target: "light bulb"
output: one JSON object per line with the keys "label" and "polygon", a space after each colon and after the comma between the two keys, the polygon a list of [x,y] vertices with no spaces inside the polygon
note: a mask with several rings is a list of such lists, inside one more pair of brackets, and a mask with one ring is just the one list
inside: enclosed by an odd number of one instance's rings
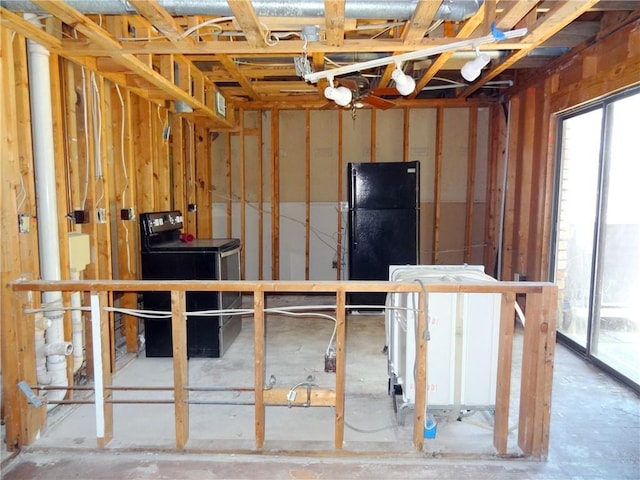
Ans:
{"label": "light bulb", "polygon": [[416,83],[414,79],[410,76],[405,74],[398,66],[392,73],[392,78],[395,82],[396,88],[401,95],[406,96],[412,93],[415,89]]}
{"label": "light bulb", "polygon": [[348,106],[352,99],[352,92],[347,88],[343,86],[337,87],[328,86],[330,87],[325,88],[324,94],[326,98],[334,101],[337,105],[342,106]]}
{"label": "light bulb", "polygon": [[491,59],[489,55],[485,53],[480,53],[476,58],[467,62],[461,69],[461,74],[465,80],[469,81],[473,81],[479,77],[482,69],[489,63]]}

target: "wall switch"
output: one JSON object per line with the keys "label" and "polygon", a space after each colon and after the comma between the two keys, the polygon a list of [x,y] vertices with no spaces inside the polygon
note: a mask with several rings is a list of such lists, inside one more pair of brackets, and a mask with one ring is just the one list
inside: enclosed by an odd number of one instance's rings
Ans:
{"label": "wall switch", "polygon": [[18,215],[18,221],[19,233],[29,233],[30,229],[30,218],[29,214],[25,213],[21,213],[19,214]]}
{"label": "wall switch", "polygon": [[100,223],[105,223],[107,222],[106,209],[104,208],[98,208],[97,211],[97,222]]}

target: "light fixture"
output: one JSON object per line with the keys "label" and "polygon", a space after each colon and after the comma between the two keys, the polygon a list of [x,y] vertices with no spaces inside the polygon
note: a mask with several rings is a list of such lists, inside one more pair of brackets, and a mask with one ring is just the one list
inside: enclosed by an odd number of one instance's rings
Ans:
{"label": "light fixture", "polygon": [[325,88],[324,92],[324,96],[328,99],[333,100],[337,105],[342,106],[346,106],[350,104],[352,99],[352,91],[344,86],[334,87],[333,84],[333,78],[328,78],[329,86]]}
{"label": "light fixture", "polygon": [[464,79],[470,82],[478,78],[481,72],[482,68],[489,64],[491,59],[489,55],[485,53],[480,53],[478,48],[476,46],[476,58],[465,63],[461,69],[461,73]]}
{"label": "light fixture", "polygon": [[410,94],[415,90],[416,84],[415,80],[410,76],[405,74],[402,70],[399,62],[396,62],[396,67],[392,74],[392,78],[395,82],[396,88],[401,95],[406,96]]}
{"label": "light fixture", "polygon": [[522,37],[527,34],[527,28],[521,28],[505,32],[499,31],[492,23],[492,33],[483,37],[462,40],[424,49],[381,58],[327,70],[305,74],[304,79],[315,84],[319,79],[330,78],[345,74],[396,63],[419,59],[446,52],[467,48],[478,48],[480,45],[497,42],[502,40]]}

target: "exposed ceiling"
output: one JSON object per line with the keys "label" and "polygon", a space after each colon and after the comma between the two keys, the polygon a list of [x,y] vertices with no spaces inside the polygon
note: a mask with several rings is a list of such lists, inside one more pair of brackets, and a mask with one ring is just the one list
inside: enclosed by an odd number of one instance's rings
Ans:
{"label": "exposed ceiling", "polygon": [[[246,108],[322,108],[335,106],[322,95],[328,81],[305,82],[301,73],[324,70],[489,35],[492,22],[503,31],[527,27],[527,35],[479,46],[492,59],[477,81],[468,84],[459,73],[463,64],[476,56],[473,47],[403,62],[402,69],[416,80],[415,93],[402,98],[392,86],[393,63],[361,71],[371,89],[386,100],[374,106],[406,105],[416,100],[430,98],[498,98],[503,88],[527,74],[546,67],[569,50],[640,14],[639,1],[589,0],[520,1],[500,0],[373,0],[305,0],[301,1],[227,0],[0,0],[2,24],[42,44],[47,48],[153,100],[195,116],[207,117],[220,127],[233,127],[233,113],[223,116],[215,101],[216,91],[226,98],[227,112],[233,112],[231,105]],[[24,13],[37,14],[36,25],[24,19]]]}

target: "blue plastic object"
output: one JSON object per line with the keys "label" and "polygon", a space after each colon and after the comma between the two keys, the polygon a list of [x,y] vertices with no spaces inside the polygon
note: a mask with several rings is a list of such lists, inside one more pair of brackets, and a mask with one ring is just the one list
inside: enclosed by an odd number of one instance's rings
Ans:
{"label": "blue plastic object", "polygon": [[436,438],[437,430],[437,422],[435,419],[434,415],[430,413],[426,415],[424,431],[424,435],[423,435],[425,439],[432,439]]}
{"label": "blue plastic object", "polygon": [[500,30],[495,26],[495,22],[492,22],[490,27],[493,37],[498,41],[506,39],[506,35]]}

